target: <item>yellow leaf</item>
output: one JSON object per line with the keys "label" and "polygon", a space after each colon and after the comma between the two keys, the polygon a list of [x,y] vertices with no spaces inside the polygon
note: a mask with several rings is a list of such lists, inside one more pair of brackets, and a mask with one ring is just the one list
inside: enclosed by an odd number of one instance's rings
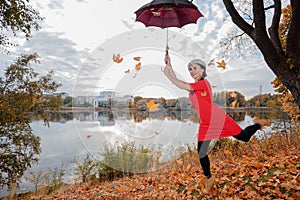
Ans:
{"label": "yellow leaf", "polygon": [[207,92],[205,90],[202,94],[201,92],[201,96],[203,97],[207,96]]}

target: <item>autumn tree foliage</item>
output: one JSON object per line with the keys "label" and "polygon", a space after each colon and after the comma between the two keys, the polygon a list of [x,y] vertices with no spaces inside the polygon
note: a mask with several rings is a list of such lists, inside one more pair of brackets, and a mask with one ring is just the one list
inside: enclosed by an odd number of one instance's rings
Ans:
{"label": "autumn tree foliage", "polygon": [[[283,111],[288,113],[290,117],[292,122],[298,122],[300,117],[300,112],[299,107],[298,107],[294,104],[295,100],[293,96],[285,85],[283,84],[282,83],[278,77],[276,77],[272,82],[272,84],[275,89],[275,91],[282,95],[278,100],[281,102]],[[281,21],[279,25],[279,34],[281,43],[284,51],[286,51],[286,46],[287,34],[290,27],[290,25],[292,14],[292,9],[290,5],[288,5],[288,6],[282,9],[282,17]],[[291,62],[291,68],[293,68],[294,67]]]}
{"label": "autumn tree foliage", "polygon": [[0,34],[0,48],[7,47],[13,45],[17,45],[12,42],[10,36],[11,36],[10,32],[16,38],[19,32],[24,35],[27,40],[32,36],[32,31],[40,29],[39,22],[43,19],[39,15],[39,13],[29,5],[29,0],[2,0],[0,3],[0,21],[1,25]]}
{"label": "autumn tree foliage", "polygon": [[38,160],[37,156],[40,152],[40,138],[33,133],[30,124],[33,115],[38,116],[48,125],[49,119],[48,111],[58,111],[60,106],[62,103],[62,99],[58,96],[49,95],[54,93],[60,85],[53,80],[52,77],[53,72],[51,70],[46,76],[40,76],[36,73],[31,65],[32,62],[37,62],[37,54],[31,55],[23,55],[14,63],[9,66],[6,70],[3,77],[0,77],[0,172],[0,187],[7,186],[12,190],[17,186],[19,180],[27,169],[31,166],[33,162]]}
{"label": "autumn tree foliage", "polygon": [[[61,103],[61,98],[45,94],[52,94],[61,85],[52,80],[53,70],[43,76],[36,73],[31,65],[34,62],[38,62],[38,57],[36,53],[31,55],[22,55],[1,74],[0,79],[0,172],[0,187],[8,186],[9,192],[8,200],[13,197],[11,195],[18,184],[25,171],[38,159],[37,156],[40,152],[40,138],[33,134],[30,124],[33,115],[41,117],[47,125],[49,121],[47,111],[57,111]],[[32,36],[32,32],[40,28],[39,23],[42,19],[37,11],[29,5],[29,0],[4,0],[0,2],[0,21],[1,25],[0,34],[0,47],[3,52],[9,52],[5,47],[17,46],[17,43],[12,42],[13,37],[19,37],[28,39]]]}
{"label": "autumn tree foliage", "polygon": [[[262,54],[266,63],[269,67],[282,83],[286,86],[293,96],[299,108],[300,105],[300,22],[300,1],[296,0],[290,0],[291,15],[288,23],[289,25],[285,30],[286,39],[281,41],[279,31],[280,21],[284,14],[282,11],[282,2],[279,0],[270,1],[254,0],[249,5],[253,9],[246,13],[237,10],[240,4],[242,6],[241,1],[223,0],[225,6],[227,11],[231,17],[234,24],[235,24],[246,34],[251,38]],[[271,25],[267,28],[266,12],[272,11]]]}

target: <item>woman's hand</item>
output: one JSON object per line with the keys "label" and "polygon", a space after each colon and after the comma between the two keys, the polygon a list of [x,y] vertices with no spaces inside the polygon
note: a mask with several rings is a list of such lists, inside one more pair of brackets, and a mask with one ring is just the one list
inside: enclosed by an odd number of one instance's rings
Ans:
{"label": "woman's hand", "polygon": [[165,64],[169,66],[171,66],[170,56],[166,54],[165,56],[165,60],[164,58],[165,61]]}
{"label": "woman's hand", "polygon": [[165,66],[163,71],[166,76],[170,79],[171,75],[172,77],[173,71],[170,61],[170,56],[166,54],[165,57],[164,61],[165,61],[166,66]]}
{"label": "woman's hand", "polygon": [[166,66],[165,66],[163,71],[166,77],[174,84],[179,88],[182,89],[189,91],[190,91],[190,85],[178,79],[172,67],[170,59],[170,57],[167,53],[167,55],[165,55],[165,59],[164,59]]}
{"label": "woman's hand", "polygon": [[172,70],[173,70],[170,65],[166,65],[164,69],[164,74],[170,79],[172,75]]}

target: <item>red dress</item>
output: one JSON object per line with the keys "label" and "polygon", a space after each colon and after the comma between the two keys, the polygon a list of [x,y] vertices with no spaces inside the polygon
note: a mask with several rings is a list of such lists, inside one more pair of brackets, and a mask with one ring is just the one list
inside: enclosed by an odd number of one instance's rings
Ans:
{"label": "red dress", "polygon": [[236,135],[240,133],[242,129],[240,127],[223,109],[219,107],[214,103],[213,103],[211,86],[208,81],[204,79],[194,83],[190,83],[190,87],[192,91],[189,96],[191,103],[198,115],[200,120],[200,124],[198,134],[198,141],[202,141],[214,139],[218,138],[222,138]]}

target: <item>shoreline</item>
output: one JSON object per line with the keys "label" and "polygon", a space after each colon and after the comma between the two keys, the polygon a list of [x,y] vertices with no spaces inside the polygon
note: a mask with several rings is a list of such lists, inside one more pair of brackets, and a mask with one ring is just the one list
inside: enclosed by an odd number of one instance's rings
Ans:
{"label": "shoreline", "polygon": [[[146,110],[141,110],[134,108],[111,108],[91,107],[61,107],[59,112],[107,112],[111,111],[124,110],[129,111],[127,110],[138,111],[148,111]],[[266,107],[239,107],[235,108],[225,107],[220,107],[223,109],[227,112],[233,111],[231,112],[247,111],[266,110],[273,110],[274,108]],[[192,108],[188,109],[180,109],[176,111],[181,111],[192,110]],[[164,110],[173,110],[173,108],[168,108]],[[275,108],[277,109],[279,110],[281,108]]]}

